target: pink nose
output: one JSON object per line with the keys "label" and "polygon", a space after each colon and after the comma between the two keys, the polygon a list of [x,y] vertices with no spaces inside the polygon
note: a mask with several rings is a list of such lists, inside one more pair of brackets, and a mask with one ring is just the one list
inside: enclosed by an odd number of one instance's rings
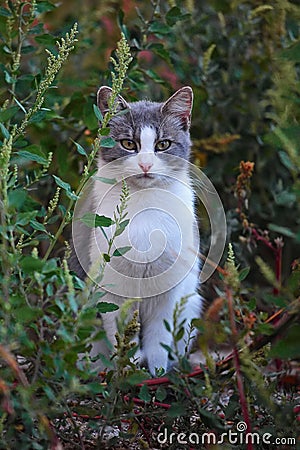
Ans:
{"label": "pink nose", "polygon": [[154,165],[151,163],[139,163],[140,168],[141,168],[144,173],[148,173],[151,168]]}

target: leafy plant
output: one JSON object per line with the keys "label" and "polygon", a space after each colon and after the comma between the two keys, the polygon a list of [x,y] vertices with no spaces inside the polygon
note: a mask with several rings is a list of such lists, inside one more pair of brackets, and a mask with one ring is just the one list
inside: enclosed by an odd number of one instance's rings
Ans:
{"label": "leafy plant", "polygon": [[[0,402],[0,448],[42,449],[115,447],[132,443],[141,447],[187,448],[175,438],[181,433],[202,435],[212,430],[217,437],[236,426],[237,421],[243,421],[251,431],[281,437],[294,436],[299,408],[295,391],[298,380],[299,302],[299,192],[299,23],[300,10],[296,1],[275,0],[260,6],[257,1],[161,2],[100,2],[88,8],[85,2],[69,2],[59,5],[46,1],[19,1],[6,1],[0,9],[0,103],[0,235],[0,304]],[[104,301],[89,280],[81,281],[69,268],[70,247],[68,226],[72,218],[74,204],[93,173],[95,158],[101,146],[112,146],[108,125],[114,112],[114,101],[123,88],[129,99],[148,97],[159,101],[184,84],[191,85],[195,94],[192,130],[194,163],[202,167],[220,192],[227,213],[229,246],[217,276],[212,281],[212,298],[202,318],[193,320],[200,337],[193,359],[198,366],[195,370],[187,356],[181,357],[178,368],[153,380],[133,363],[136,347],[129,342],[139,327],[136,315],[128,323],[126,311],[132,306],[130,300],[123,308],[119,325],[118,344],[107,373],[99,376],[91,369],[88,353],[93,339],[105,339],[98,313],[108,313],[116,307]],[[126,187],[124,183],[120,207],[112,218],[88,215],[81,218],[87,225],[104,227],[115,222],[117,234],[126,228]],[[100,84],[112,84],[113,92],[110,110],[104,117],[95,105],[95,93]],[[174,314],[172,328],[175,341],[182,334],[182,324],[178,323],[180,304]],[[103,260],[103,271],[107,261],[127,250],[122,248],[113,254],[111,240]],[[174,440],[159,444],[159,433],[165,431]],[[204,218],[200,223],[204,242],[209,226]],[[224,347],[231,357],[219,355]],[[87,355],[78,363],[78,354]]]}

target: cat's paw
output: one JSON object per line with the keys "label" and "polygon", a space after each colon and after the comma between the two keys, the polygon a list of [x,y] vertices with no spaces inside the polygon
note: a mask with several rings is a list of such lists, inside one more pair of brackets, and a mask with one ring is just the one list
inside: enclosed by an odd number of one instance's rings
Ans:
{"label": "cat's paw", "polygon": [[150,373],[153,377],[157,377],[167,372],[168,366],[168,359],[167,355],[161,354],[156,354],[148,356],[146,363],[148,369]]}

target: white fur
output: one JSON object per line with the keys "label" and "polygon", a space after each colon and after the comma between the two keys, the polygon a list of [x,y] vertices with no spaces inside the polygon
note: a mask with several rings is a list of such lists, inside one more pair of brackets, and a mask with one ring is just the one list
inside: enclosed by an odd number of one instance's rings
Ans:
{"label": "white fur", "polygon": [[140,138],[140,149],[139,153],[140,155],[150,153],[154,153],[154,146],[156,137],[156,133],[155,131],[152,127],[146,126],[141,129]]}
{"label": "white fur", "polygon": [[[167,351],[159,344],[163,343],[173,347],[171,334],[166,330],[163,321],[167,321],[172,328],[173,321],[173,310],[182,297],[189,296],[180,320],[186,319],[184,336],[178,345],[180,353],[184,353],[190,321],[199,316],[201,308],[201,298],[197,293],[199,273],[197,253],[199,248],[194,235],[195,223],[193,194],[188,175],[183,171],[166,186],[161,187],[157,182],[141,178],[138,185],[129,181],[130,197],[128,203],[128,216],[130,224],[121,235],[116,238],[115,243],[117,248],[130,245],[132,249],[123,257],[114,257],[106,267],[101,285],[107,292],[104,299],[121,305],[126,297],[140,297],[144,300],[138,304],[142,341],[139,356],[141,362],[145,361],[151,373],[155,375],[155,369],[163,367],[166,371],[169,367]],[[139,163],[152,162],[151,172],[166,174],[168,170],[154,153],[155,135],[153,128],[147,127],[141,131],[141,147],[138,154],[130,157],[123,163],[118,160],[107,165],[100,160],[99,165],[98,176],[112,178],[121,173],[125,177],[133,173],[142,174]],[[120,201],[121,183],[113,186],[95,180],[92,193],[97,213],[111,218]],[[94,229],[94,236],[90,244],[90,257],[93,267],[101,258],[101,254],[107,250],[107,243],[100,229]],[[116,322],[119,312],[103,314],[103,325],[111,343],[115,344]],[[93,353],[103,352],[108,353],[105,343],[94,344]],[[106,230],[109,237],[113,232],[113,226]],[[172,270],[168,270],[171,261],[173,265]]]}

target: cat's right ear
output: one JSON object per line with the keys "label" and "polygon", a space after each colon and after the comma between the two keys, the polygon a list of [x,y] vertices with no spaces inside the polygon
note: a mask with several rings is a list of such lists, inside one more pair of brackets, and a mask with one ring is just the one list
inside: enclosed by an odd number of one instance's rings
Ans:
{"label": "cat's right ear", "polygon": [[185,130],[189,130],[191,119],[191,114],[193,102],[193,92],[190,86],[185,86],[176,92],[162,105],[161,110],[162,114],[170,115],[180,119],[182,125]]}
{"label": "cat's right ear", "polygon": [[[106,86],[101,86],[103,87],[100,87],[97,93],[97,105],[103,115],[109,111],[109,100],[112,94],[112,90],[110,87]],[[129,108],[129,106],[122,96],[118,95],[116,99],[117,105],[116,113],[117,112]]]}

